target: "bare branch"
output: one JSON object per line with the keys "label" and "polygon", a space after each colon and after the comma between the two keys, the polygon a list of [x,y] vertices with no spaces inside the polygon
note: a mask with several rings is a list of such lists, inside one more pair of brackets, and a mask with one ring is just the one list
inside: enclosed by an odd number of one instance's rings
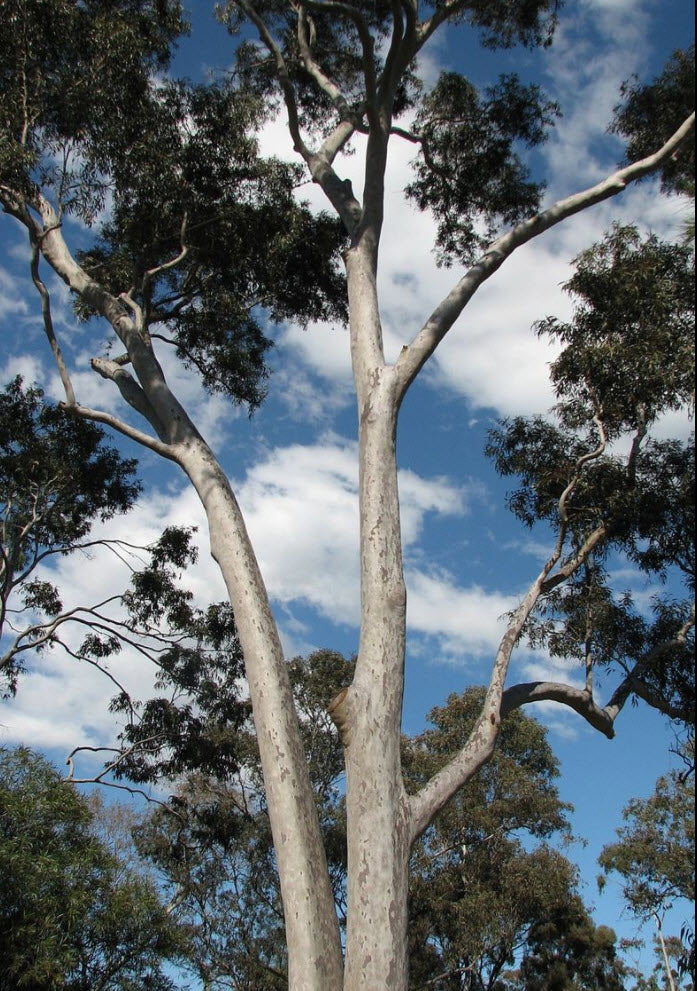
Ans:
{"label": "bare branch", "polygon": [[111,414],[77,404],[73,406],[65,406],[66,410],[75,415],[90,420],[102,423],[169,460],[179,463],[179,459],[175,449],[172,445],[161,441],[133,427]]}
{"label": "bare branch", "polygon": [[[146,799],[149,803],[156,804],[184,823],[186,818],[169,804],[153,797],[150,793],[142,789],[105,780],[103,776],[108,773],[111,768],[106,768],[96,776],[89,778],[75,778],[74,773],[74,758],[76,754],[85,751],[92,752],[113,751],[114,748],[99,748],[87,746],[82,746],[74,749],[65,760],[69,770],[68,777],[64,780],[73,784],[96,784],[106,787],[127,792],[132,795],[138,795]],[[114,762],[113,767],[119,762]]]}
{"label": "bare branch", "polygon": [[504,692],[502,701],[501,712],[502,719],[515,709],[532,702],[550,700],[563,704],[571,708],[584,718],[589,724],[602,733],[609,739],[613,739],[615,735],[614,726],[614,715],[605,708],[598,707],[590,692],[566,684],[549,682],[533,682],[513,686]]}
{"label": "bare branch", "polygon": [[516,249],[571,216],[622,192],[630,183],[638,180],[660,167],[694,131],[695,117],[694,112],[657,152],[613,173],[599,183],[559,201],[547,209],[524,221],[494,241],[434,311],[409,346],[404,346],[396,364],[399,380],[399,399],[401,400],[420,370],[450,329],[476,291],[503,263]]}
{"label": "bare branch", "polygon": [[[130,373],[119,362],[100,358],[93,358],[90,363],[93,369],[104,378],[114,382],[117,386],[122,396],[130,406],[148,420],[162,440],[165,435],[165,430],[160,420],[143,390]],[[133,307],[138,307],[131,300]]]}
{"label": "bare branch", "polygon": [[186,243],[186,235],[188,220],[188,214],[185,212],[182,219],[182,223],[180,229],[180,250],[176,256],[165,262],[146,271],[143,278],[143,291],[145,291],[150,281],[161,273],[177,266],[185,259],[188,253],[188,249]]}
{"label": "bare branch", "polygon": [[30,228],[31,254],[31,273],[34,284],[41,298],[42,313],[45,333],[49,342],[60,377],[65,391],[67,403],[71,405],[75,405],[75,395],[67,368],[55,334],[51,312],[50,295],[44,283],[39,276],[39,262],[40,250],[38,241],[32,234]]}
{"label": "bare branch", "polygon": [[490,681],[480,715],[464,747],[442,768],[435,774],[417,794],[411,797],[411,834],[412,842],[420,835],[447,801],[489,760],[494,749],[500,728],[503,688],[512,653],[525,624],[539,598],[545,578],[556,562],[553,557],[545,566],[513,614],[499,646],[493,667]]}
{"label": "bare branch", "polygon": [[[318,152],[318,157],[330,165],[333,163],[337,155],[342,150],[353,135],[359,128],[356,121],[352,119],[341,121],[325,139]],[[359,204],[355,201],[356,206]]]}
{"label": "bare branch", "polygon": [[604,707],[599,706],[588,689],[581,690],[569,685],[550,682],[537,682],[515,685],[504,692],[501,708],[502,718],[515,709],[532,702],[550,700],[570,707],[580,715],[594,728],[600,731],[610,740],[615,736],[614,723],[630,695],[635,694],[670,718],[684,719],[685,713],[660,698],[643,683],[642,676],[658,658],[675,647],[683,646],[690,630],[695,626],[695,610],[693,605],[689,617],[672,640],[656,646],[637,662],[627,674]]}

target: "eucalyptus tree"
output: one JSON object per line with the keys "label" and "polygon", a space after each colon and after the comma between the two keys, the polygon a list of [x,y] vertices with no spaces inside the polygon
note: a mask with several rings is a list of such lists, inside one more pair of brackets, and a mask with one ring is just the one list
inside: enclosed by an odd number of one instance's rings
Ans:
{"label": "eucalyptus tree", "polygon": [[[400,529],[395,438],[400,405],[422,369],[477,291],[516,250],[571,216],[615,195],[684,153],[695,123],[692,115],[645,154],[593,185],[542,208],[541,187],[527,174],[519,149],[540,143],[558,110],[539,90],[509,75],[480,93],[466,78],[448,73],[425,93],[416,73],[418,54],[433,36],[455,22],[492,49],[550,44],[561,5],[555,0],[448,0],[444,3],[229,0],[218,7],[231,32],[245,25],[235,69],[226,82],[198,88],[154,76],[183,25],[175,0],[3,2],[0,196],[4,209],[25,228],[31,248],[33,279],[42,302],[45,328],[63,378],[68,414],[104,423],[183,469],[201,499],[209,523],[211,550],[227,586],[244,655],[284,906],[291,989],[407,988],[407,898],[410,851],[435,816],[493,754],[503,718],[523,704],[544,698],[570,706],[608,737],[638,678],[632,665],[606,706],[597,702],[590,675],[584,688],[546,683],[505,687],[512,651],[538,605],[594,567],[594,552],[613,538],[615,503],[604,503],[584,531],[572,510],[589,468],[602,463],[610,437],[629,434],[631,451],[623,476],[632,480],[650,422],[684,398],[679,377],[649,395],[642,412],[605,411],[593,400],[595,364],[567,377],[578,393],[576,423],[580,436],[547,509],[554,532],[547,561],[505,624],[478,719],[463,747],[414,794],[407,794],[401,767],[400,735],[406,632],[406,600]],[[346,773],[348,870],[346,939],[341,942],[323,842],[278,630],[238,503],[219,462],[169,385],[158,355],[166,344],[209,386],[253,405],[261,397],[267,339],[262,329],[260,306],[273,319],[348,314],[358,419],[362,620],[354,677],[329,706],[343,742]],[[415,331],[393,364],[385,359],[377,285],[388,149],[393,141],[408,141],[420,155],[409,193],[438,220],[438,250],[458,271],[451,291]],[[38,266],[46,265],[72,290],[79,312],[110,332],[117,349],[95,353],[91,368],[124,400],[122,417],[81,403],[52,325],[49,293]],[[253,133],[267,105],[283,105],[298,160],[294,170],[258,158]],[[94,249],[80,256],[61,220],[69,209],[93,220],[108,188],[113,206]],[[309,175],[324,193],[335,218],[313,217],[292,198],[298,174]],[[366,136],[362,193],[341,177],[341,155],[357,134]],[[692,618],[673,617],[664,649],[680,651],[692,627]],[[333,261],[343,248],[347,300]]]}
{"label": "eucalyptus tree", "polygon": [[[656,925],[658,946],[667,983],[675,988],[667,944],[680,944],[681,969],[695,979],[694,936],[687,921],[683,929],[684,945],[675,937],[668,941],[663,932],[663,919],[666,911],[679,899],[695,904],[695,860],[694,827],[695,805],[694,766],[687,772],[674,771],[658,780],[653,794],[646,799],[633,799],[624,810],[625,825],[619,829],[617,842],[606,846],[601,853],[600,862],[604,872],[599,881],[604,884],[608,873],[618,874],[622,880],[623,895],[631,912],[642,921],[652,919]],[[685,755],[692,766],[695,758],[693,743]]]}
{"label": "eucalyptus tree", "polygon": [[104,431],[92,423],[67,417],[56,405],[44,401],[40,389],[26,388],[17,378],[0,393],[0,634],[7,638],[0,654],[0,674],[5,690],[13,693],[27,654],[57,641],[59,627],[66,618],[57,586],[39,575],[41,567],[60,556],[95,547],[90,538],[93,525],[131,508],[141,489],[135,475],[135,461],[123,459],[115,448],[106,445]]}

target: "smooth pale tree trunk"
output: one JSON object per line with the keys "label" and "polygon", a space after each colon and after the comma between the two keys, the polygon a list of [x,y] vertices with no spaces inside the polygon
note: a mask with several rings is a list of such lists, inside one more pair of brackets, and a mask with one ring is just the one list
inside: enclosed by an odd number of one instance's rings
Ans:
{"label": "smooth pale tree trunk", "polygon": [[362,626],[354,680],[341,703],[347,777],[348,859],[348,911],[344,991],[404,991],[408,986],[407,920],[408,870],[410,843],[409,803],[403,784],[400,753],[406,626],[406,592],[403,571],[396,456],[397,407],[394,370],[384,364],[376,289],[376,254],[368,241],[350,252],[346,257],[351,318],[352,353],[359,419],[359,484]]}
{"label": "smooth pale tree trunk", "polygon": [[219,464],[203,440],[193,440],[179,460],[200,497],[207,515],[212,555],[220,567],[235,613],[237,630],[244,653],[246,671],[264,779],[268,809],[279,872],[288,946],[289,988],[293,991],[326,991],[343,988],[342,954],[333,894],[329,880],[326,857],[303,752],[287,668],[267,594],[237,501]]}
{"label": "smooth pale tree trunk", "polygon": [[658,939],[661,950],[666,978],[667,983],[670,991],[677,991],[676,985],[674,980],[671,966],[665,941],[663,934],[663,928],[661,919],[658,913],[654,912],[654,919],[656,926]]}

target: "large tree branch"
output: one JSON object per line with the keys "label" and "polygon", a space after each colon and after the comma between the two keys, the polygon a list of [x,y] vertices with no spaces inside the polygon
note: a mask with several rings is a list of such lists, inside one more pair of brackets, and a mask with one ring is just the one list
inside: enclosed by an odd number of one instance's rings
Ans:
{"label": "large tree branch", "polygon": [[75,403],[75,396],[73,388],[64,358],[56,337],[52,318],[50,296],[49,292],[39,274],[39,267],[40,247],[38,241],[29,229],[32,253],[31,258],[31,273],[33,282],[41,298],[42,313],[45,333],[50,345],[69,405]]}
{"label": "large tree branch", "polygon": [[[324,4],[314,5],[304,2],[298,6],[298,18],[297,39],[301,57],[304,67],[321,91],[328,96],[341,115],[346,116],[350,113],[348,100],[340,88],[323,70],[312,54],[312,44],[311,37],[314,27],[307,14],[307,6],[311,9],[322,8]],[[333,6],[341,8],[342,4],[334,4]]]}
{"label": "large tree branch", "polygon": [[90,366],[102,377],[113,382],[117,387],[125,401],[148,421],[161,439],[165,443],[166,432],[155,410],[141,387],[119,361],[100,358],[93,358]]}
{"label": "large tree branch", "polygon": [[514,710],[526,704],[541,701],[554,701],[571,708],[584,718],[592,726],[601,732],[609,739],[615,738],[614,721],[616,714],[608,708],[599,707],[589,692],[563,683],[545,682],[532,682],[513,686],[504,692],[501,707],[501,717],[503,718]]}
{"label": "large tree branch", "polygon": [[[412,800],[412,826],[414,839],[422,832],[435,815],[452,796],[491,757],[504,713],[504,685],[512,654],[522,631],[541,595],[565,580],[585,562],[607,531],[604,526],[597,528],[573,559],[551,578],[551,574],[561,558],[565,542],[568,500],[587,465],[601,456],[605,450],[607,442],[603,423],[597,414],[595,420],[599,434],[599,446],[577,459],[572,478],[559,498],[560,531],[553,552],[511,618],[498,649],[489,685],[480,716],[464,748],[445,767],[440,770]],[[582,704],[577,692],[571,696],[575,704]]]}
{"label": "large tree branch", "polygon": [[[341,110],[338,98],[348,110],[348,104],[340,90],[329,80],[315,61],[311,54],[306,21],[301,30],[304,10],[312,10],[319,14],[337,15],[348,19],[355,25],[361,44],[363,72],[366,89],[367,108],[369,116],[374,112],[377,83],[375,72],[374,43],[368,24],[358,9],[334,0],[323,2],[316,0],[298,0],[300,9],[299,14],[299,31],[298,38],[304,63],[316,82],[331,96],[337,107]],[[337,96],[324,86],[325,80],[336,92]]]}
{"label": "large tree branch", "polygon": [[501,705],[501,718],[523,705],[541,701],[554,701],[573,709],[593,727],[601,732],[609,739],[615,738],[614,722],[633,693],[670,718],[685,720],[685,712],[660,697],[645,684],[642,677],[657,659],[673,649],[683,647],[689,632],[694,626],[695,612],[693,604],[690,615],[677,633],[674,639],[658,645],[646,653],[626,674],[605,706],[598,705],[589,690],[576,688],[567,684],[548,682],[534,682],[512,686],[504,692]]}
{"label": "large tree branch", "polygon": [[169,444],[161,441],[126,423],[117,417],[104,411],[94,409],[78,404],[72,405],[64,404],[64,408],[72,414],[88,420],[101,423],[113,429],[137,443],[167,459],[178,463],[178,456],[175,448]]}
{"label": "large tree branch", "polygon": [[597,184],[559,201],[547,209],[524,221],[494,241],[433,312],[424,326],[411,343],[403,348],[396,365],[400,381],[399,396],[403,397],[420,370],[450,329],[476,291],[503,263],[515,250],[569,217],[622,192],[629,184],[642,178],[660,167],[694,131],[695,117],[694,112],[658,151],[613,173]]}
{"label": "large tree branch", "polygon": [[[172,444],[190,439],[198,434],[187,413],[169,389],[162,370],[149,343],[139,327],[132,305],[111,295],[75,261],[63,237],[60,222],[54,209],[45,197],[39,194],[36,199],[35,208],[41,218],[43,226],[38,226],[29,213],[18,217],[38,243],[42,254],[54,271],[67,285],[108,322],[125,347],[142,389],[155,415],[157,422],[168,429],[167,443]],[[75,408],[70,401],[67,408]]]}
{"label": "large tree branch", "polygon": [[447,2],[438,7],[432,16],[418,25],[416,32],[418,47],[420,49],[439,27],[443,23],[456,14],[466,6],[466,0],[451,0],[451,2]]}
{"label": "large tree branch", "polygon": [[286,62],[280,49],[263,20],[247,0],[239,0],[240,7],[256,28],[261,40],[273,58],[288,116],[288,126],[295,150],[305,161],[315,182],[321,187],[350,233],[354,231],[362,215],[361,206],[353,195],[350,181],[341,180],[330,165],[333,159],[349,138],[355,125],[353,121],[342,122],[326,142],[320,153],[313,151],[304,141],[301,132],[295,91]]}
{"label": "large tree branch", "polygon": [[498,649],[490,681],[480,715],[464,747],[442,768],[437,772],[417,794],[411,797],[411,838],[412,842],[424,831],[437,813],[449,800],[489,759],[494,749],[500,728],[503,688],[513,650],[524,626],[539,598],[544,581],[556,562],[553,556],[546,564],[513,614]]}

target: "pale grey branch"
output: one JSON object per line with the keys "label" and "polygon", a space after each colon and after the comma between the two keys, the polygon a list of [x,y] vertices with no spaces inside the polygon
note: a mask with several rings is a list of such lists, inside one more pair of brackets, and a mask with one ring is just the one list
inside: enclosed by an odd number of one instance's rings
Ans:
{"label": "pale grey branch", "polygon": [[399,397],[403,397],[420,370],[450,329],[476,291],[503,263],[516,249],[571,216],[593,205],[620,193],[632,182],[636,181],[660,167],[694,132],[695,118],[694,112],[657,152],[613,173],[599,183],[559,201],[547,209],[524,221],[494,241],[433,312],[424,326],[409,346],[403,348],[396,365],[400,380]]}

